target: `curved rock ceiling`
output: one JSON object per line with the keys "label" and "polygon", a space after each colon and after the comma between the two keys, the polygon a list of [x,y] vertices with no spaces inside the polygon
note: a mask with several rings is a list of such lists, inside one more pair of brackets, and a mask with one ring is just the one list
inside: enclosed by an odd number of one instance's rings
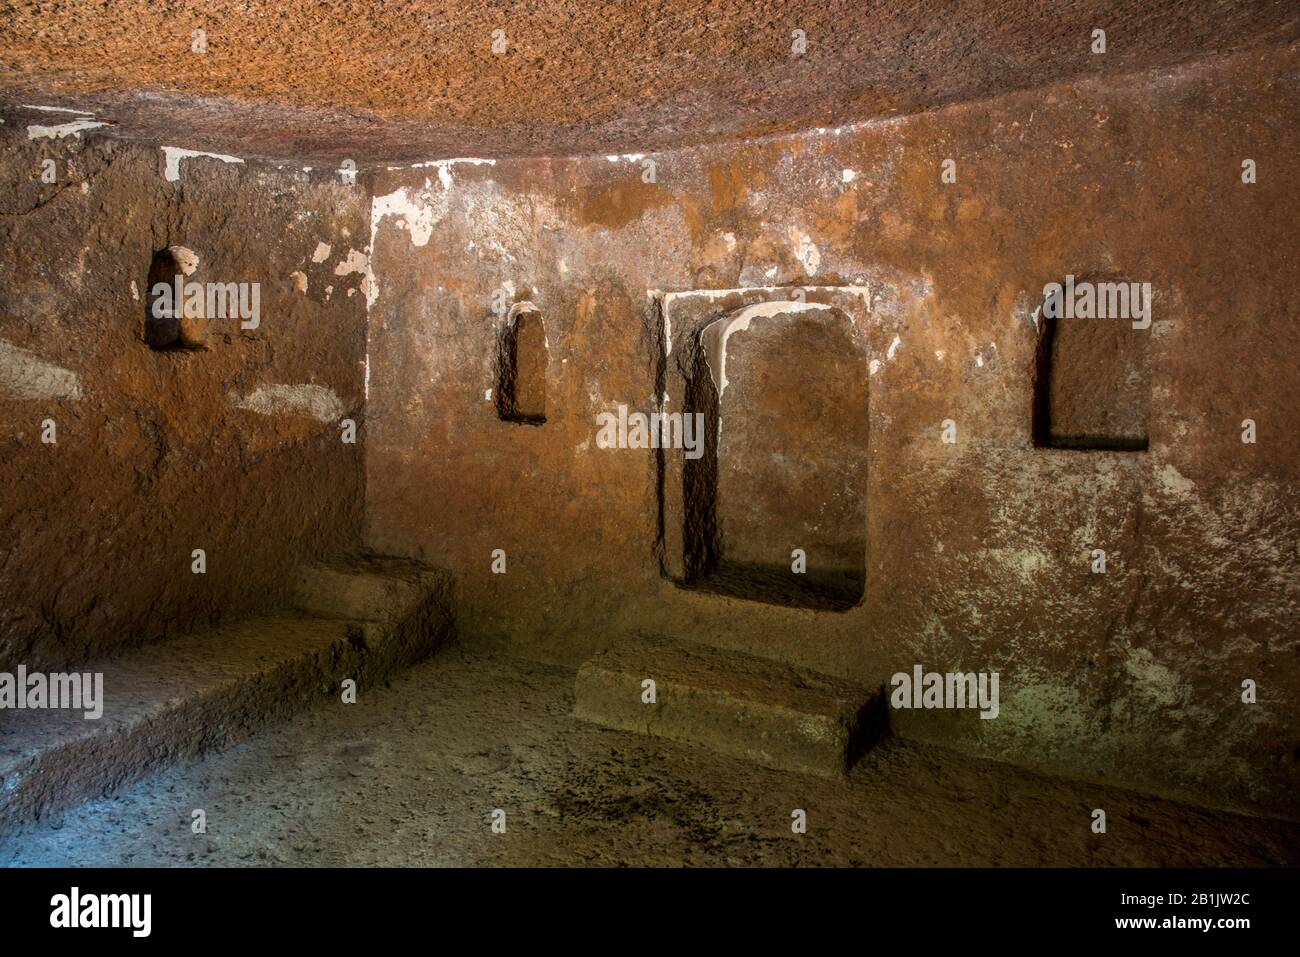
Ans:
{"label": "curved rock ceiling", "polygon": [[[631,152],[825,126],[915,111],[1093,73],[1156,68],[1259,44],[1289,42],[1300,36],[1300,7],[1291,0],[896,0],[889,2],[778,0],[613,0],[525,0],[515,3],[438,0],[18,0],[0,18],[0,104],[35,103],[92,110],[124,135],[276,159],[398,162],[452,155],[554,155]],[[1089,51],[1096,27],[1107,32],[1107,53]],[[795,53],[794,31],[806,34],[807,51]],[[207,52],[194,52],[195,30],[202,29]]]}

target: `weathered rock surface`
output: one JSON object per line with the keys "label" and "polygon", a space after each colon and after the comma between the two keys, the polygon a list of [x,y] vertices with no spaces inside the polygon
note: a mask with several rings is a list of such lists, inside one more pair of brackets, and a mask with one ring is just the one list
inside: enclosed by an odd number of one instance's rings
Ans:
{"label": "weathered rock surface", "polygon": [[[182,159],[171,182],[166,152],[86,134],[29,140],[23,124],[63,124],[69,117],[27,110],[0,129],[0,376],[0,668],[54,668],[103,657],[119,649],[273,611],[287,604],[300,565],[357,548],[361,524],[365,373],[365,272],[335,273],[369,238],[369,198],[363,185],[344,187],[332,173],[317,177],[200,157]],[[255,329],[234,318],[207,320],[206,349],[152,348],[146,336],[151,273],[158,254],[178,245],[199,261],[185,281],[259,284],[259,317]],[[355,442],[344,442],[344,419],[355,421]],[[194,550],[204,550],[205,572],[193,572]],[[321,241],[333,248],[320,263],[311,258]],[[290,276],[297,270],[310,280],[304,291]]]}

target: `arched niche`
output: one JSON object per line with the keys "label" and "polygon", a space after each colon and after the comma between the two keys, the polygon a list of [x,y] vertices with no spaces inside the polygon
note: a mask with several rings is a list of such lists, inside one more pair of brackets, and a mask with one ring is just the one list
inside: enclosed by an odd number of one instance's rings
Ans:
{"label": "arched niche", "polygon": [[547,384],[548,346],[542,313],[530,302],[524,301],[511,307],[501,341],[497,395],[498,415],[505,421],[535,425],[545,423],[547,413]]}

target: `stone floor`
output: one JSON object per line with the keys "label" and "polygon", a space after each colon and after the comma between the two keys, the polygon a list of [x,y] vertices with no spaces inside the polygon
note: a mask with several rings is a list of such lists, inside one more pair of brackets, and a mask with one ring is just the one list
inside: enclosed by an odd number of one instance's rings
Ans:
{"label": "stone floor", "polygon": [[[1300,826],[1209,811],[1111,788],[1079,784],[896,741],[877,747],[845,782],[773,771],[704,751],[586,725],[571,718],[573,675],[567,671],[449,648],[381,688],[362,690],[357,705],[324,704],[207,760],[169,771],[21,831],[0,835],[0,866],[183,866],[187,865],[416,866],[519,865],[1029,865],[1228,866],[1300,863]],[[1091,810],[1107,809],[1108,833],[1091,833]],[[207,834],[191,834],[192,810],[206,812]],[[793,810],[806,810],[807,833],[791,833]],[[505,810],[506,833],[492,833],[492,811]]]}

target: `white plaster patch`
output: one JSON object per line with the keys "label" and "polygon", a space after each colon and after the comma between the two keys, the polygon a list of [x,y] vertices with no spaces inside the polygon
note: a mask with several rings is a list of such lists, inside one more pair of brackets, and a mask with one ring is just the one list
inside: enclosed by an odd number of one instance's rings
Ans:
{"label": "white plaster patch", "polygon": [[294,281],[296,289],[301,293],[306,293],[308,288],[308,278],[302,271],[294,271],[289,275]]}
{"label": "white plaster patch", "polygon": [[788,230],[788,235],[794,250],[795,256],[803,267],[806,274],[810,276],[815,275],[821,263],[821,255],[817,247],[808,235],[792,225]]}
{"label": "white plaster patch", "polygon": [[[761,292],[789,294],[791,287],[776,286],[764,287],[739,287],[723,289],[703,289],[661,293],[654,289],[648,294],[661,296],[666,308],[679,299],[701,298],[713,300],[726,298],[737,294]],[[840,292],[860,296],[866,304],[870,302],[870,286],[865,285],[825,286],[809,285],[795,288],[833,292]]]}
{"label": "white plaster patch", "polygon": [[412,164],[409,168],[413,169],[428,168],[437,168],[453,166],[458,164],[495,166],[496,162],[495,158],[457,157],[428,161],[424,161]]}
{"label": "white plaster patch", "polygon": [[[428,242],[436,220],[433,206],[425,202],[417,202],[405,186],[383,196],[375,196],[372,200],[369,254],[365,283],[367,303],[367,309],[377,301],[379,288],[373,265],[373,258],[379,224],[387,216],[400,217],[402,221],[399,226],[406,229],[413,246],[425,246]],[[431,184],[426,180],[426,188]]]}
{"label": "white plaster patch", "polygon": [[80,399],[84,394],[79,379],[75,373],[47,361],[33,353],[0,339],[0,391],[12,398],[23,400]]}
{"label": "white plaster patch", "polygon": [[842,183],[847,184],[853,182],[857,175],[856,170],[846,168],[842,170],[841,177]]}
{"label": "white plaster patch", "polygon": [[198,255],[186,247],[176,245],[167,247],[168,251],[172,256],[174,262],[184,276],[189,277],[197,270],[200,261]]}
{"label": "white plaster patch", "polygon": [[369,265],[368,258],[365,254],[357,250],[349,250],[347,257],[337,264],[334,270],[335,276],[344,276],[354,273],[366,273]]}
{"label": "white plaster patch", "polygon": [[94,115],[94,111],[58,107],[27,104],[21,104],[19,108],[45,112],[62,113],[87,116]]}
{"label": "white plaster patch", "polygon": [[137,284],[133,279],[130,283],[131,294],[134,301],[139,301],[139,292]]}
{"label": "white plaster patch", "polygon": [[[677,300],[702,298],[710,301],[729,297],[741,293],[764,293],[781,296],[780,302],[784,302],[791,293],[791,287],[767,286],[753,286],[724,289],[705,289],[674,292],[663,292],[657,289],[648,290],[647,297],[660,299],[665,331],[665,355],[671,355],[673,346],[671,314],[673,306]],[[847,286],[810,286],[796,287],[808,291],[826,291],[856,295],[862,299],[865,306],[870,306],[870,289],[867,284]]]}
{"label": "white plaster patch", "polygon": [[182,160],[192,158],[210,158],[219,160],[225,163],[236,164],[244,164],[244,159],[234,156],[166,146],[161,147],[165,157],[164,179],[172,183],[180,179],[180,164]]}
{"label": "white plaster patch", "polygon": [[332,390],[319,385],[303,384],[291,385],[273,384],[259,387],[246,397],[231,399],[234,406],[265,415],[293,415],[308,416],[322,422],[336,421],[344,412],[342,402]]}
{"label": "white plaster patch", "polygon": [[326,261],[332,253],[332,246],[323,242],[318,242],[317,246],[311,258],[313,263],[321,263]]}
{"label": "white plaster patch", "polygon": [[49,126],[41,125],[29,125],[27,129],[29,141],[43,138],[60,139],[69,136],[79,138],[81,132],[109,125],[108,123],[86,119],[81,119],[62,124]]}
{"label": "white plaster patch", "polygon": [[[459,157],[439,160],[426,161],[412,164],[405,168],[413,169],[432,168],[437,170],[438,179],[444,189],[450,189],[454,183],[451,171],[452,167],[460,164],[467,165],[485,165],[492,166],[496,164],[496,159],[468,157]],[[402,166],[388,166],[389,171],[402,169]]]}
{"label": "white plaster patch", "polygon": [[895,358],[897,351],[902,346],[902,341],[900,336],[896,335],[890,344],[887,349],[886,356],[887,360],[891,361]]}
{"label": "white plaster patch", "polygon": [[371,251],[374,247],[373,236],[381,220],[387,216],[400,217],[413,245],[422,246],[427,245],[435,222],[434,209],[430,204],[416,201],[412,196],[407,187],[402,187],[392,193],[375,197],[372,202],[371,220],[372,224],[372,238]]}

